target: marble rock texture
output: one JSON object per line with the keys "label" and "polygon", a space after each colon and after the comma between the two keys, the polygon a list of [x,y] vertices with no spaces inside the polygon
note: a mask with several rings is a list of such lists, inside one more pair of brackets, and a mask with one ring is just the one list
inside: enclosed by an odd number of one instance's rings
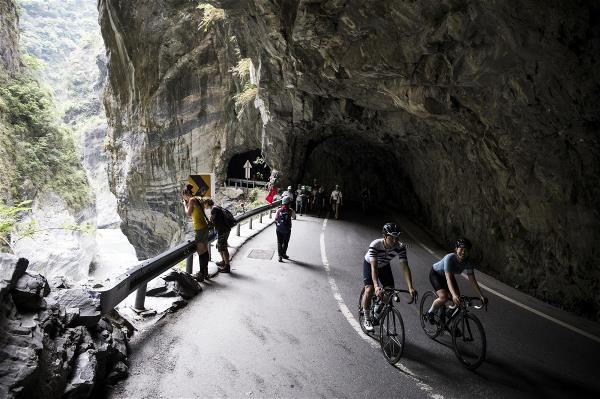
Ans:
{"label": "marble rock texture", "polygon": [[111,190],[116,194],[124,231],[142,259],[180,242],[188,226],[178,199],[184,181],[189,173],[214,171],[221,180],[233,155],[259,148],[270,166],[283,172],[283,185],[319,180],[329,188],[340,183],[348,200],[357,199],[361,187],[369,184],[376,202],[392,205],[427,228],[448,250],[458,234],[474,239],[474,254],[484,271],[528,293],[596,320],[600,319],[600,277],[598,239],[600,235],[599,89],[600,9],[597,2],[551,2],[540,0],[477,2],[462,0],[375,1],[353,0],[230,0],[198,2],[99,0],[100,22],[107,49],[108,81],[104,99],[109,121]]}
{"label": "marble rock texture", "polygon": [[15,71],[19,69],[19,50],[17,45],[19,36],[18,20],[19,22],[17,7],[13,0],[0,0],[0,65],[9,71]]}
{"label": "marble rock texture", "polygon": [[[112,383],[127,376],[127,356],[128,352],[126,331],[104,318],[96,319],[96,323],[89,323],[90,318],[77,317],[74,321],[72,313],[86,314],[86,308],[67,308],[52,296],[56,291],[72,291],[61,298],[74,298],[73,290],[53,288],[51,292],[44,277],[27,271],[28,260],[5,254],[0,254],[0,398],[86,398],[93,394],[106,383]],[[22,305],[23,295],[35,298],[35,304],[44,305],[35,307],[28,297],[27,307]],[[70,304],[81,304],[81,299]],[[41,296],[43,301],[37,301]]]}

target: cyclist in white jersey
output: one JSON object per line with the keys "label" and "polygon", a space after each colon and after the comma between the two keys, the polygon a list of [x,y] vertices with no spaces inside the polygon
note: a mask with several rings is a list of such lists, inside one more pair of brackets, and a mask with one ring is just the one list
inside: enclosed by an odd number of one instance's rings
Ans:
{"label": "cyclist in white jersey", "polygon": [[[362,309],[370,309],[371,303],[371,299],[374,289],[377,296],[381,296],[383,288],[394,288],[394,278],[391,270],[390,261],[398,255],[403,272],[404,277],[410,293],[414,298],[417,293],[413,286],[411,271],[407,259],[405,244],[399,242],[400,230],[396,224],[392,223],[386,223],[383,227],[383,238],[372,241],[364,258],[363,267],[363,272],[364,294],[362,298]],[[363,328],[367,331],[373,331],[373,318],[372,314],[366,313],[363,323]],[[383,298],[385,302],[389,299]]]}

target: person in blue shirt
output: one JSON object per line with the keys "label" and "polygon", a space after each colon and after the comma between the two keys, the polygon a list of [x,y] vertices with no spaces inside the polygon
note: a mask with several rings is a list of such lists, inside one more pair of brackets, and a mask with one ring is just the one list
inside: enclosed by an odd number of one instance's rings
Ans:
{"label": "person in blue shirt", "polygon": [[472,246],[471,242],[466,238],[459,238],[456,242],[455,251],[446,255],[438,262],[433,265],[429,275],[430,282],[435,290],[438,297],[433,303],[426,315],[426,318],[433,323],[436,310],[443,306],[446,301],[450,298],[457,306],[459,303],[460,291],[454,275],[460,274],[464,271],[475,290],[481,299],[483,303],[487,303],[487,298],[484,297],[474,274],[474,263],[468,256]]}

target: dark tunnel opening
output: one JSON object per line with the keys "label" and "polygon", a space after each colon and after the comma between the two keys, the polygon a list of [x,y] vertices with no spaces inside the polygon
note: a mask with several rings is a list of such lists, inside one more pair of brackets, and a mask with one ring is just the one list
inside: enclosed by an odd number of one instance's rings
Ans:
{"label": "dark tunnel opening", "polygon": [[234,155],[229,162],[227,172],[227,178],[242,179],[246,179],[246,172],[244,167],[248,161],[251,166],[249,180],[268,181],[271,171],[271,169],[265,161],[259,148],[257,149]]}
{"label": "dark tunnel opening", "polygon": [[345,200],[356,203],[360,202],[361,193],[366,186],[370,191],[372,203],[385,204],[417,216],[420,211],[419,202],[414,192],[412,182],[404,171],[401,163],[390,149],[386,149],[384,145],[378,146],[354,136],[341,135],[328,138],[322,142],[309,142],[303,175],[298,183],[302,184],[311,185],[314,179],[330,193],[337,183],[343,192]]}

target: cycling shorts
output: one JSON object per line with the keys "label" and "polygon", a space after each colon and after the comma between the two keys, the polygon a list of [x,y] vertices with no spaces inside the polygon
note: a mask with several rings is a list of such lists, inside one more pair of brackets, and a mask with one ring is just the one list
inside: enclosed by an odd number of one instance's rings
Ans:
{"label": "cycling shorts", "polygon": [[[377,269],[379,282],[381,283],[383,287],[387,287],[394,288],[394,279],[391,268],[390,263],[389,265]],[[363,259],[363,281],[365,286],[373,284],[372,280],[371,271],[371,267],[370,263]]]}
{"label": "cycling shorts", "polygon": [[[447,290],[449,293],[449,287],[448,287],[445,273],[441,274],[437,272],[432,268],[429,275],[429,279],[435,291],[443,289]],[[456,289],[459,289],[455,278],[453,274],[451,274],[451,279],[453,284]]]}

